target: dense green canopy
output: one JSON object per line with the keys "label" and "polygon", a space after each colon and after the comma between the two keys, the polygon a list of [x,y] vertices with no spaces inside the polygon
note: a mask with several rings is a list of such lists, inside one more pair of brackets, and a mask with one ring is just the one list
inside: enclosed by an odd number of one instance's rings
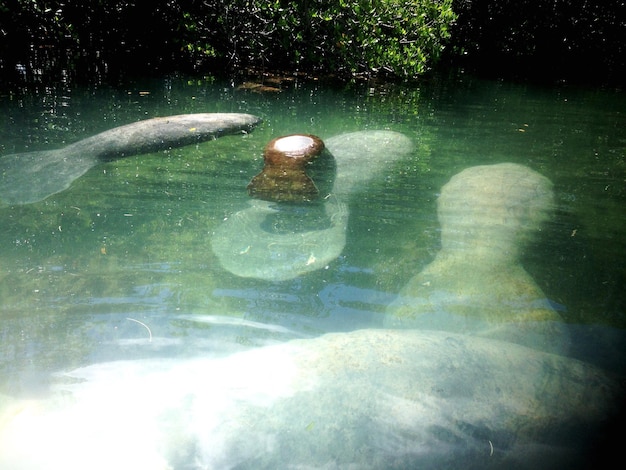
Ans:
{"label": "dense green canopy", "polygon": [[423,75],[444,58],[444,63],[460,62],[463,66],[501,75],[506,71],[522,77],[609,82],[622,80],[624,65],[625,2],[618,0],[515,0],[298,0],[189,0],[0,0],[0,72],[4,79],[19,80],[43,73],[56,80],[61,74],[76,79],[111,78],[123,73],[154,71],[161,73],[175,71],[211,73],[252,68],[352,77],[356,74],[377,74],[411,79]]}

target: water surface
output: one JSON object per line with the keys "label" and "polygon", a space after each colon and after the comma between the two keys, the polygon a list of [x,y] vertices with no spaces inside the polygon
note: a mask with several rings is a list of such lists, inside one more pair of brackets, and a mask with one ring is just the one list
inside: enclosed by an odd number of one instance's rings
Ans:
{"label": "water surface", "polygon": [[[624,284],[626,245],[626,99],[620,91],[566,87],[540,88],[535,86],[477,80],[467,77],[433,80],[418,86],[360,84],[341,87],[289,81],[280,92],[256,93],[213,79],[175,77],[108,87],[77,88],[62,86],[19,91],[0,96],[0,155],[59,147],[117,126],[151,117],[196,112],[244,112],[261,116],[265,123],[249,135],[226,137],[192,146],[108,162],[90,170],[67,190],[32,205],[0,207],[0,393],[16,397],[44,396],[56,372],[116,359],[204,357],[221,357],[248,348],[333,332],[382,326],[385,309],[405,283],[431,261],[440,248],[436,201],[441,187],[455,174],[470,166],[507,162],[524,164],[552,180],[558,205],[550,221],[524,254],[522,262],[568,325],[575,339],[571,355],[614,371],[620,370],[626,321]],[[377,129],[393,130],[407,135],[415,144],[411,153],[353,192],[348,202],[350,214],[346,246],[340,257],[322,269],[285,282],[241,278],[224,270],[210,248],[211,237],[224,219],[247,204],[246,184],[262,168],[262,147],[274,137],[298,132],[315,134],[324,139],[347,132]]]}

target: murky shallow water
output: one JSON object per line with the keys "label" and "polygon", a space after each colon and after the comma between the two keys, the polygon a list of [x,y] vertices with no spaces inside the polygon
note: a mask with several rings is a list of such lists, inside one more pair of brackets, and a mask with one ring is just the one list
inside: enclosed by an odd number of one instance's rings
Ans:
{"label": "murky shallow water", "polygon": [[[111,128],[150,117],[199,112],[245,112],[263,117],[264,123],[250,135],[226,137],[196,145],[103,163],[88,172],[65,191],[33,204],[0,207],[0,394],[20,398],[44,397],[58,379],[57,372],[115,360],[223,358],[237,352],[299,338],[314,338],[328,332],[345,332],[384,326],[386,309],[409,280],[432,262],[440,247],[440,227],[435,206],[442,188],[451,177],[467,167],[506,162],[522,164],[549,178],[554,184],[556,211],[521,256],[523,265],[570,328],[574,341],[570,355],[622,373],[624,313],[626,162],[626,98],[616,91],[545,88],[463,79],[433,81],[417,88],[360,85],[342,89],[313,84],[290,84],[280,93],[259,94],[210,80],[172,79],[129,84],[121,88],[51,89],[0,97],[1,154],[57,148]],[[350,132],[381,129],[401,132],[415,144],[409,154],[377,171],[374,178],[351,190],[346,202],[350,215],[342,254],[319,270],[285,281],[243,278],[225,270],[211,248],[211,239],[225,221],[248,204],[246,185],[262,166],[262,148],[273,137],[299,132],[316,134],[324,139]],[[309,230],[323,219],[317,211],[304,207],[312,216],[291,218],[273,230]]]}

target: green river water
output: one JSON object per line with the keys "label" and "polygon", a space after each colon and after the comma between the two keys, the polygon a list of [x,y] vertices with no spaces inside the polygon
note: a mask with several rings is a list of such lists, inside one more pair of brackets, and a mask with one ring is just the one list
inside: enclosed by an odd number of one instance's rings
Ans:
{"label": "green river water", "polygon": [[[571,355],[610,370],[623,372],[623,339],[626,326],[626,95],[616,90],[537,86],[476,79],[461,75],[412,86],[365,83],[341,86],[297,81],[284,82],[280,92],[256,93],[226,81],[181,77],[131,82],[116,86],[71,87],[62,85],[0,94],[0,155],[57,148],[120,125],[158,116],[206,112],[244,112],[260,116],[264,121],[253,133],[102,163],[74,182],[70,188],[34,204],[0,206],[0,394],[20,398],[45,397],[53,373],[104,361],[154,358],[223,357],[233,352],[294,339],[382,326],[386,307],[410,278],[432,261],[440,246],[436,201],[442,186],[455,174],[471,166],[507,162],[522,163],[553,181],[557,210],[522,255],[522,263],[570,328],[574,339]],[[275,136],[307,132],[325,139],[348,132],[379,129],[398,131],[414,141],[412,151],[351,192],[346,245],[340,256],[323,268],[287,281],[242,278],[225,270],[211,249],[211,238],[220,225],[247,202],[246,184],[263,167],[262,148]],[[321,221],[314,215],[297,219],[298,230],[313,228]]]}

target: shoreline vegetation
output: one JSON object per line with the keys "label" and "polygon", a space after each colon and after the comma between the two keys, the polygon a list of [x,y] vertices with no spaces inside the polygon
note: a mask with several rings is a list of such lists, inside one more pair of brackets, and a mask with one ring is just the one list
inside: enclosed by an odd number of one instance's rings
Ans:
{"label": "shoreline vegetation", "polygon": [[256,75],[257,91],[272,92],[269,77],[334,80],[338,82],[368,80],[419,82],[435,72],[458,68],[487,77],[555,83],[577,83],[623,87],[626,72],[626,46],[622,40],[626,31],[626,4],[619,0],[594,0],[582,2],[513,0],[301,0],[293,3],[285,0],[210,0],[187,2],[164,0],[130,0],[67,2],[60,0],[0,0],[0,78],[7,88],[40,83],[114,83],[134,76],[179,74],[245,77]]}

